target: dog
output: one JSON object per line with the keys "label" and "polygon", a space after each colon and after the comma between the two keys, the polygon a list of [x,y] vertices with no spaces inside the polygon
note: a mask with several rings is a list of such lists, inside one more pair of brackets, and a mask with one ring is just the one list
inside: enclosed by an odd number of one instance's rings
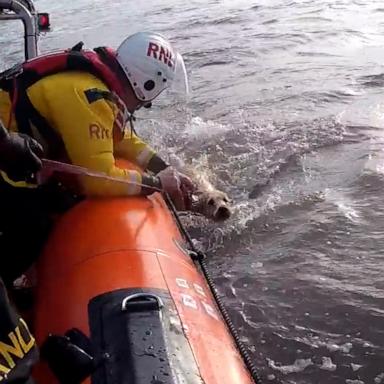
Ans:
{"label": "dog", "polygon": [[198,173],[190,168],[186,169],[184,167],[183,172],[196,184],[196,190],[192,195],[191,212],[200,214],[216,222],[222,222],[230,218],[232,214],[231,200],[225,192],[221,191],[214,187],[203,172]]}
{"label": "dog", "polygon": [[226,193],[217,189],[211,182],[213,178],[209,173],[210,168],[208,158],[207,156],[202,156],[197,160],[193,160],[192,163],[186,164],[178,155],[171,155],[169,158],[170,165],[190,178],[195,185],[196,188],[191,197],[191,203],[190,212],[198,214],[216,222],[222,222],[228,219],[232,216],[232,201]]}

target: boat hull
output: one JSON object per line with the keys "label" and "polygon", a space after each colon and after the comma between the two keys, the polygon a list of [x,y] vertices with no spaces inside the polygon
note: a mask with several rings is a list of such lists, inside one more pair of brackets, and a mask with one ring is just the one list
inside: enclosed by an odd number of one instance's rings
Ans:
{"label": "boat hull", "polygon": [[[173,317],[179,328],[179,332],[185,340],[186,350],[183,360],[191,360],[190,368],[179,368],[177,376],[182,377],[185,383],[228,384],[253,382],[235,346],[231,335],[216,305],[206,282],[187,252],[187,248],[174,219],[161,195],[156,193],[149,198],[139,197],[91,200],[82,202],[59,220],[37,265],[38,277],[34,324],[34,330],[39,344],[43,344],[49,334],[62,335],[74,328],[82,332],[93,341],[100,325],[94,324],[99,315],[92,311],[95,302],[106,294],[117,293],[120,301],[132,294],[141,292],[161,298],[165,305],[165,310],[172,310],[172,314],[160,316],[162,320]],[[41,383],[47,383],[53,380],[47,369],[40,367],[37,374]],[[171,338],[169,328],[166,327],[165,344],[169,344]],[[92,382],[109,382],[107,378],[103,379],[92,377]],[[171,361],[169,365],[174,372],[178,363]],[[137,377],[132,382],[142,383]],[[100,342],[96,349],[102,349]],[[104,323],[103,327],[108,327],[108,323]],[[122,378],[119,382],[128,382]],[[177,381],[161,381],[172,383]],[[136,323],[131,319],[132,326]]]}

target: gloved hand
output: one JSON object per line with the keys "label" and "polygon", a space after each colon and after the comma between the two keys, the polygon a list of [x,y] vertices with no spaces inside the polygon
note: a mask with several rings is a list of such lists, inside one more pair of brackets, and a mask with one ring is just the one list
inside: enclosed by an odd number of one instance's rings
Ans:
{"label": "gloved hand", "polygon": [[184,200],[184,205],[185,210],[191,210],[192,202],[192,195],[195,191],[196,193],[197,188],[196,184],[193,182],[191,178],[182,173],[178,172],[178,176],[180,181],[180,188],[181,188]]}
{"label": "gloved hand", "polygon": [[0,139],[0,170],[1,170],[7,173],[8,177],[15,181],[25,180],[33,174],[40,170],[42,166],[42,163],[40,159],[43,155],[43,147],[36,141],[27,135],[15,133],[7,133],[5,134],[1,134]]}
{"label": "gloved hand", "polygon": [[191,209],[191,204],[192,194],[196,189],[196,187],[192,180],[187,176],[176,171],[173,167],[168,167],[162,171],[157,174],[158,178],[160,179],[161,187],[165,193],[167,193],[170,197],[177,210],[181,211]]}

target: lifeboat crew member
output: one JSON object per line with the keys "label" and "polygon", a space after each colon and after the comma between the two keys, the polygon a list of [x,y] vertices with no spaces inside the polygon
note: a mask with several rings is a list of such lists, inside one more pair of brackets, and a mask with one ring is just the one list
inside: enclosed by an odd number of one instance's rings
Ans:
{"label": "lifeboat crew member", "polygon": [[[23,319],[18,315],[11,305],[9,301],[4,283],[0,276],[0,383],[33,383],[29,378],[31,369],[38,357],[37,347],[35,341]],[[39,171],[42,164],[40,158],[43,154],[43,149],[38,142],[28,136],[16,133],[8,133],[0,120],[0,169],[6,172],[15,181],[23,180],[30,174]],[[8,261],[4,256],[2,263],[3,265],[7,265]],[[0,268],[0,275],[2,270],[4,268]]]}
{"label": "lifeboat crew member", "polygon": [[[130,181],[131,185],[90,177],[82,177],[76,181],[80,194],[90,196],[115,196],[148,195],[154,192],[153,187],[164,190],[171,198],[178,210],[187,210],[194,185],[188,177],[176,171],[158,156],[153,149],[141,140],[130,128],[133,113],[141,107],[146,106],[168,87],[181,86],[187,91],[188,83],[183,59],[166,38],[156,33],[140,32],[125,39],[116,51],[105,47],[83,51],[81,43],[69,50],[40,56],[5,72],[0,78],[0,120],[8,124],[7,130],[28,135],[36,139],[44,147],[44,157],[70,163]],[[4,241],[0,241],[3,254],[16,253],[24,256],[13,259],[17,268],[9,264],[9,277],[6,270],[1,271],[3,279],[7,282],[19,276],[36,257],[44,243],[51,224],[47,206],[53,200],[52,195],[43,194],[30,184],[19,183],[6,171],[0,179],[0,194],[6,197],[1,199],[8,208],[0,221],[0,232],[4,233]],[[144,172],[119,168],[115,163],[116,157],[126,159],[138,165]],[[32,241],[19,243],[18,247],[28,246],[25,253],[15,248],[14,240],[18,234],[28,232]],[[60,184],[74,184],[60,178]],[[16,213],[12,205],[20,206]],[[4,243],[8,237],[13,241]],[[177,85],[175,79],[181,79]]]}
{"label": "lifeboat crew member", "polygon": [[[31,176],[42,167],[41,158],[64,161],[134,182],[130,185],[89,178],[80,178],[81,193],[87,196],[115,196],[148,195],[153,192],[153,187],[161,189],[169,195],[179,210],[188,209],[191,194],[195,186],[189,178],[173,169],[133,132],[128,129],[133,113],[140,108],[149,104],[163,91],[172,85],[180,73],[187,90],[187,78],[182,57],[163,36],[153,33],[138,33],[127,38],[116,51],[106,47],[84,52],[79,45],[67,51],[40,56],[0,74],[0,120],[8,125],[0,127],[0,193],[1,197],[0,248],[4,258],[0,272],[0,383],[31,383],[30,370],[37,358],[36,344],[25,323],[10,306],[5,287],[26,270],[39,254],[51,228],[51,211],[52,195],[32,182]],[[114,162],[117,157],[126,159],[138,165],[144,172],[118,168]]]}

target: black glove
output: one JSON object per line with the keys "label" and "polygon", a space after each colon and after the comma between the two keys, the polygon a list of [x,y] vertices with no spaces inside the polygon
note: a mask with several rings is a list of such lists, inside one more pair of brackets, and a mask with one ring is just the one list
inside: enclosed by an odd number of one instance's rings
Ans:
{"label": "black glove", "polygon": [[15,133],[4,133],[3,129],[0,129],[0,170],[6,172],[8,177],[14,181],[19,181],[28,179],[35,173],[41,169],[42,163],[40,159],[43,155],[43,147],[36,141],[27,135]]}

